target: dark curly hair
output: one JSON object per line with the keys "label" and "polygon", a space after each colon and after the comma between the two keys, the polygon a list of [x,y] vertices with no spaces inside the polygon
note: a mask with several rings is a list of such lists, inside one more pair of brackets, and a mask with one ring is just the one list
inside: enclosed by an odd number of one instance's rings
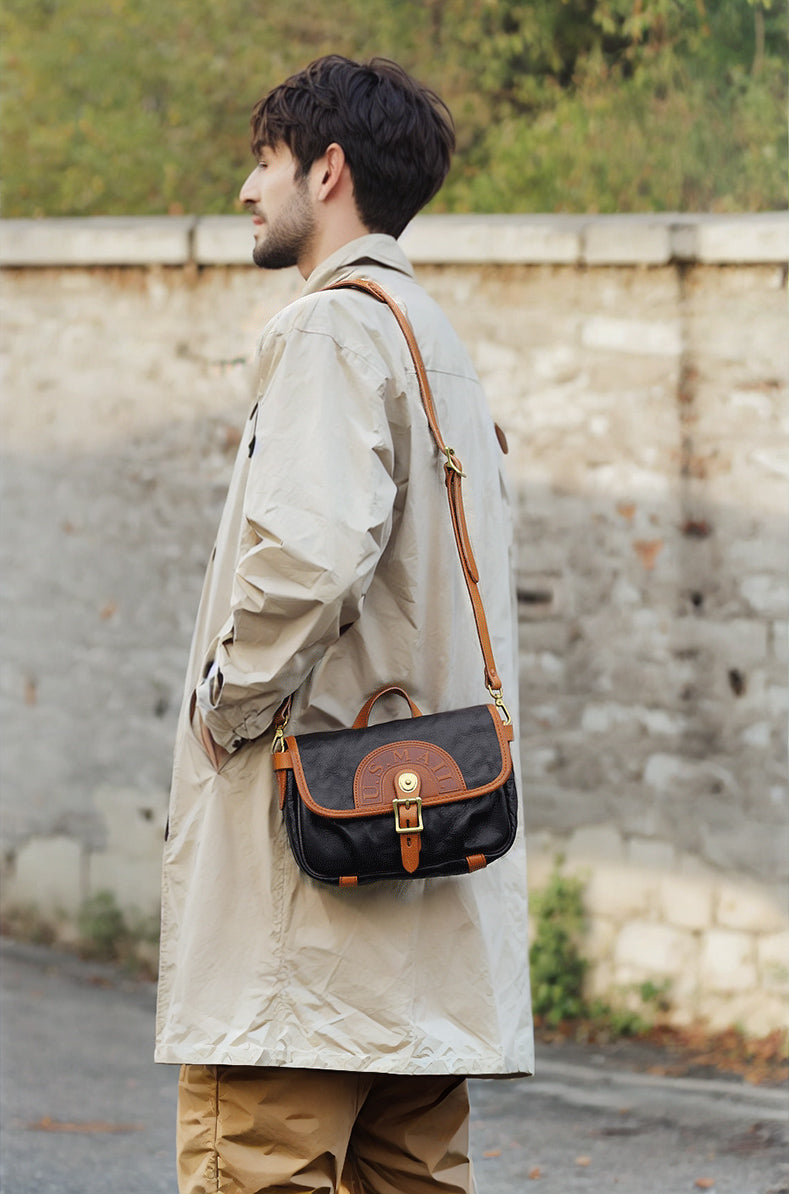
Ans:
{"label": "dark curly hair", "polygon": [[361,64],[336,54],[322,57],[277,86],[256,104],[251,115],[252,151],[257,157],[265,145],[274,148],[283,142],[291,151],[303,177],[332,142],[341,145],[351,172],[356,205],[363,223],[372,231],[398,236],[411,219],[439,190],[447,174],[455,142],[454,125],[448,108],[434,92],[419,84],[396,63],[379,57]]}

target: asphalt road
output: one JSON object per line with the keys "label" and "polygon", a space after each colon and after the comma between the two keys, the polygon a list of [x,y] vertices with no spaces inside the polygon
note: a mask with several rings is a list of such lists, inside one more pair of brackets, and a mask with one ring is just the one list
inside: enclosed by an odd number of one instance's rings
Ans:
{"label": "asphalt road", "polygon": [[[663,1078],[637,1071],[644,1055],[622,1047],[605,1051],[564,1047],[538,1050],[538,1076],[532,1080],[472,1083],[472,1139],[479,1194],[610,1194],[690,1194],[705,1189],[717,1194],[789,1194],[789,1102],[786,1089],[757,1088],[731,1078]],[[2,990],[1,1185],[4,1194],[176,1194],[172,1145],[177,1071],[152,1063],[154,991],[151,985],[126,979],[110,968],[90,965],[51,950],[2,941]]]}

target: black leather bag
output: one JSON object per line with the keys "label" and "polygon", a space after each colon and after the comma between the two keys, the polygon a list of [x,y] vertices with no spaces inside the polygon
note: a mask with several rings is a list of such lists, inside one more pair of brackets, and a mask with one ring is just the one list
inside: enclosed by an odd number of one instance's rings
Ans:
{"label": "black leather bag", "polygon": [[[290,707],[290,697],[276,716],[273,757],[288,838],[297,863],[312,879],[348,887],[375,881],[469,874],[500,858],[512,845],[516,833],[518,802],[511,751],[513,729],[502,695],[478,584],[478,573],[467,531],[461,491],[462,467],[453,450],[445,445],[439,429],[425,368],[410,326],[397,305],[378,284],[367,280],[350,280],[331,287],[360,289],[389,306],[406,338],[417,373],[421,395],[432,433],[442,456],[451,517],[461,565],[472,604],[491,703],[423,716],[403,688],[390,684],[368,699],[351,729],[285,736]],[[368,726],[369,714],[378,698],[394,691],[410,703],[411,717]]]}
{"label": "black leather bag", "polygon": [[290,845],[300,868],[317,880],[349,887],[376,880],[468,874],[501,857],[511,847],[517,828],[517,795],[510,748],[513,727],[504,724],[494,703],[424,717],[410,701],[413,717],[367,726],[367,717],[376,699],[395,689],[383,689],[368,702],[359,716],[364,723],[350,729],[289,737],[285,749],[275,756],[275,768],[281,777],[282,804]]}

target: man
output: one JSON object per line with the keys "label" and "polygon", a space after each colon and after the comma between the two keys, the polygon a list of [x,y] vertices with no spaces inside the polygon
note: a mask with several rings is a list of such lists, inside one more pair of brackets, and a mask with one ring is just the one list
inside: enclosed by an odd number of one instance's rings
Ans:
{"label": "man", "polygon": [[465,877],[383,883],[345,890],[315,883],[298,869],[288,846],[272,782],[271,721],[284,698],[294,693],[290,729],[297,733],[348,727],[369,695],[389,682],[402,684],[425,713],[487,702],[480,649],[453,536],[440,461],[428,428],[406,343],[389,309],[362,292],[322,290],[338,278],[367,277],[379,282],[406,311],[425,359],[443,432],[464,463],[467,511],[495,653],[510,710],[518,712],[510,524],[495,428],[468,357],[440,311],[420,287],[395,238],[444,181],[454,140],[450,115],[438,98],[384,59],[361,65],[330,55],[275,88],[252,112],[252,146],[257,163],[240,193],[254,224],[254,261],[264,269],[297,266],[307,281],[303,296],[270,321],[259,346],[257,397],[244,432],[198,614],[179,729],[164,865],[157,1060],[181,1064],[177,1161],[181,1194],[305,1191],[386,1194],[470,1191],[467,1075],[500,1076],[532,1072],[532,1052],[527,965],[525,857],[521,830],[512,851],[489,868]]}

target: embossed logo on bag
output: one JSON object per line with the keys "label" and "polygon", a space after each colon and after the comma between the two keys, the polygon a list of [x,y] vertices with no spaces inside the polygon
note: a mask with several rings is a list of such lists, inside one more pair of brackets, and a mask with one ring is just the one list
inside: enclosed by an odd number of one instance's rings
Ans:
{"label": "embossed logo on bag", "polygon": [[393,799],[403,795],[396,787],[396,779],[405,766],[418,775],[421,782],[421,793],[423,801],[467,790],[462,775],[456,762],[448,752],[430,743],[415,741],[407,741],[379,747],[364,758],[356,770],[354,781],[354,801],[356,809],[368,809],[372,812],[385,807],[391,808]]}

